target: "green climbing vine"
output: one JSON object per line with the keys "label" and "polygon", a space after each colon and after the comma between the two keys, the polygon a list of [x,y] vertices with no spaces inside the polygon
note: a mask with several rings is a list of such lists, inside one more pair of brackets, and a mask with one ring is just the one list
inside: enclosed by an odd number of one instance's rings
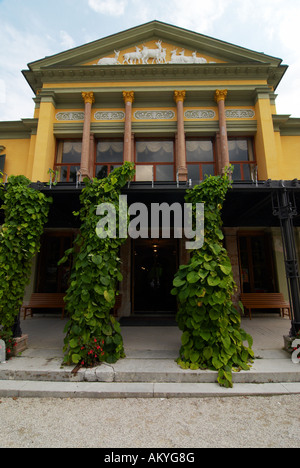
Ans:
{"label": "green climbing vine", "polygon": [[[231,185],[229,175],[209,177],[202,183],[187,192],[186,201],[195,207],[197,203],[205,203],[204,245],[201,249],[192,251],[189,263],[181,266],[174,279],[172,294],[177,296],[179,305],[177,319],[179,327],[182,331],[182,346],[180,350],[180,356],[177,361],[182,368],[199,369],[208,369],[218,371],[218,381],[221,386],[232,387],[232,370],[249,370],[249,365],[254,355],[251,348],[253,343],[252,337],[240,328],[241,320],[240,315],[233,305],[232,298],[236,286],[233,279],[232,268],[227,252],[223,245],[223,239],[221,215],[222,206],[227,192]],[[243,345],[247,340],[248,346]]]}
{"label": "green climbing vine", "polygon": [[[122,167],[115,169],[106,179],[89,181],[85,179],[86,185],[81,194],[81,209],[79,213],[81,224],[80,232],[75,241],[73,248],[67,251],[60,263],[66,261],[69,255],[73,255],[73,268],[71,273],[70,284],[65,300],[70,319],[65,328],[64,350],[65,354],[64,363],[87,367],[96,365],[102,362],[112,363],[124,357],[123,341],[119,323],[111,314],[118,291],[118,282],[122,281],[122,275],[120,271],[120,247],[127,239],[116,237],[100,238],[98,227],[100,218],[97,214],[97,207],[101,204],[109,204],[115,207],[117,232],[118,234],[119,210],[119,197],[125,184],[134,177],[134,165],[126,162]],[[109,221],[104,230],[111,229]]]}
{"label": "green climbing vine", "polygon": [[0,184],[0,197],[3,203],[1,207],[4,211],[5,221],[0,231],[0,321],[1,335],[6,337],[8,343],[12,336],[12,330],[16,317],[18,316],[23,299],[25,287],[30,278],[32,259],[38,252],[40,248],[40,238],[47,220],[49,209],[52,199],[46,196],[42,193],[30,187],[31,181],[24,176],[10,176],[5,187],[3,183]]}

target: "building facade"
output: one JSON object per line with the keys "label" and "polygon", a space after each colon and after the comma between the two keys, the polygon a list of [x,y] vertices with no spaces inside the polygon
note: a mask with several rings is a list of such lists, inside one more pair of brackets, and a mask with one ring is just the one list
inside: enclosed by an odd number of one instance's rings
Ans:
{"label": "building facade", "polygon": [[[221,174],[230,163],[233,167],[233,187],[228,196],[223,211],[225,244],[231,259],[238,289],[235,299],[237,303],[240,292],[282,292],[294,307],[293,321],[299,322],[298,248],[299,234],[296,210],[299,198],[300,158],[300,120],[276,113],[276,90],[287,69],[280,59],[246,49],[170,25],[155,21],[29,64],[23,74],[35,96],[34,117],[12,122],[0,122],[0,168],[5,176],[23,174],[34,182],[40,182],[39,189],[51,194],[54,201],[42,241],[41,251],[32,267],[32,278],[24,299],[32,292],[65,292],[71,265],[57,267],[57,262],[71,245],[79,227],[72,213],[78,208],[83,178],[103,178],[126,161],[134,162],[136,171],[135,180],[124,189],[130,203],[138,201],[146,204],[183,201],[187,189],[200,183],[206,176]],[[178,266],[189,258],[182,239],[150,239],[142,236],[138,239],[128,239],[121,252],[124,281],[120,285],[122,304],[118,313],[120,317],[150,314],[163,316],[176,314],[176,304],[170,293],[173,278]]]}

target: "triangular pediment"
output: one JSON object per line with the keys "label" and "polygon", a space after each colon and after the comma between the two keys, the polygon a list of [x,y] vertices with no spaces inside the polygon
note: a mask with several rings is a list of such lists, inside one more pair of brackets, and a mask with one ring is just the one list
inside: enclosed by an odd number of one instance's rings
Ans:
{"label": "triangular pediment", "polygon": [[[131,64],[130,59],[126,60],[128,54],[142,53],[139,64],[157,64],[168,63],[172,64],[185,63],[205,64],[210,63],[251,63],[269,64],[273,66],[278,66],[282,63],[280,59],[266,55],[184,29],[164,23],[155,21],[145,24],[67,51],[28,64],[31,71],[36,71],[47,67],[56,68],[102,65],[124,65]],[[147,50],[156,51],[155,57],[147,56]]]}

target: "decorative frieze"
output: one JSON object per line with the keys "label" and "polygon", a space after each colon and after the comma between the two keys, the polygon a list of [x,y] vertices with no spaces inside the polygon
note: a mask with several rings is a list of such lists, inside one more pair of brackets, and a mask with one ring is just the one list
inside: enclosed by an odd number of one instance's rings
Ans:
{"label": "decorative frieze", "polygon": [[226,117],[226,118],[231,119],[251,119],[255,117],[255,111],[250,109],[228,109],[225,111]]}
{"label": "decorative frieze", "polygon": [[138,111],[134,112],[134,118],[137,120],[171,120],[175,118],[175,112],[171,110],[148,110],[146,111]]}
{"label": "decorative frieze", "polygon": [[96,121],[121,121],[125,119],[125,113],[121,111],[99,111],[95,113],[94,117]]}
{"label": "decorative frieze", "polygon": [[84,112],[60,112],[56,114],[56,120],[61,121],[79,121],[84,120]]}
{"label": "decorative frieze", "polygon": [[210,120],[215,118],[216,116],[216,112],[213,110],[207,109],[209,110],[203,109],[195,109],[191,110],[186,110],[184,116],[185,114],[185,118],[191,120]]}

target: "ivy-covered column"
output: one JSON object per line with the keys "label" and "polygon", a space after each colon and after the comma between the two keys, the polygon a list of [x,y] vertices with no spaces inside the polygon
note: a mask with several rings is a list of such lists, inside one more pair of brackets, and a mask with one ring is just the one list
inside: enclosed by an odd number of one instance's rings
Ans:
{"label": "ivy-covered column", "polygon": [[[120,247],[127,239],[119,235],[120,210],[119,198],[122,189],[134,176],[134,168],[132,163],[126,163],[116,169],[105,179],[89,181],[85,179],[86,185],[80,197],[81,203],[81,209],[79,213],[81,224],[80,231],[73,248],[66,252],[60,263],[66,261],[69,255],[73,254],[73,267],[70,279],[70,285],[66,295],[66,309],[71,317],[65,328],[66,333],[64,350],[65,354],[64,363],[88,367],[104,362],[112,363],[124,357],[123,341],[119,324],[111,313],[114,307],[118,290],[118,285],[123,279],[121,272]],[[102,217],[96,211],[100,205],[111,214],[111,218],[106,216]],[[124,216],[128,217],[127,213],[122,213],[122,229],[124,229]]]}
{"label": "ivy-covered column", "polygon": [[[177,320],[179,327],[182,331],[182,345],[178,362],[181,367],[195,370],[200,368],[218,371],[218,382],[223,386],[232,387],[232,368],[249,370],[249,363],[253,357],[252,344],[252,338],[241,329],[241,319],[240,315],[233,305],[232,299],[236,286],[233,279],[232,268],[227,252],[223,245],[223,239],[221,215],[222,206],[230,183],[229,178],[226,174],[222,176],[209,177],[200,185],[187,192],[186,202],[195,205],[204,203],[205,222],[204,231],[204,245],[200,250],[191,250],[191,258],[189,264],[181,266],[174,280],[172,294],[177,296],[179,305]],[[248,347],[244,346],[244,341],[248,341]]]}
{"label": "ivy-covered column", "polygon": [[2,209],[4,209],[5,217],[5,221],[0,232],[0,335],[10,340],[13,334],[13,330],[16,326],[24,295],[25,287],[30,278],[32,261],[33,257],[39,252],[40,246],[40,238],[43,232],[44,226],[47,220],[50,204],[52,200],[39,191],[32,188],[30,180],[23,176],[10,176],[6,186],[0,186],[0,197],[3,201]]}

